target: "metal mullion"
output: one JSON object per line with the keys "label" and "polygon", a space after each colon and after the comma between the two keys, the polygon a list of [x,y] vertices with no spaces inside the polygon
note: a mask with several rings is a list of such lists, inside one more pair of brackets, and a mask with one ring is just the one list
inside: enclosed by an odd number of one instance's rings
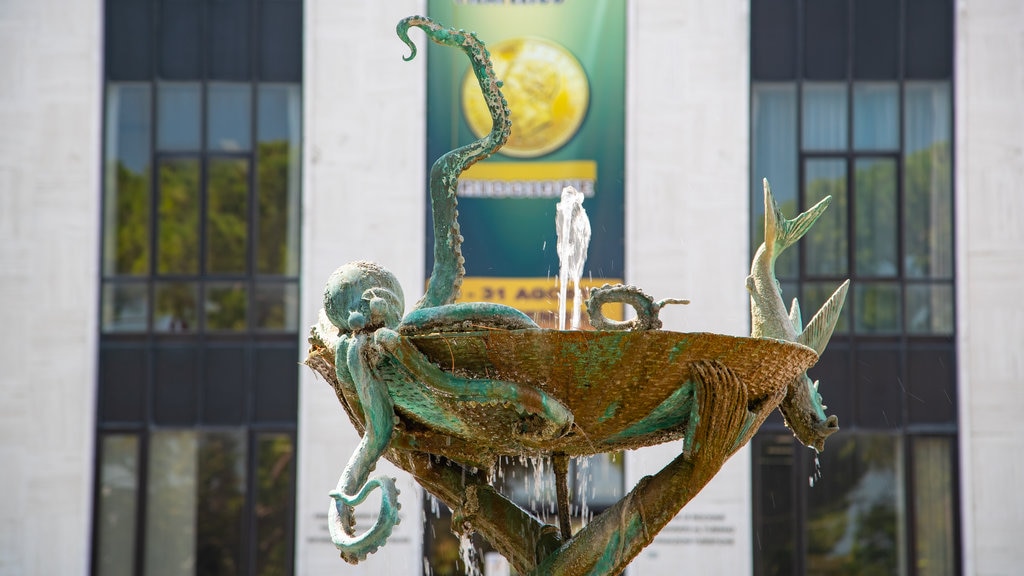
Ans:
{"label": "metal mullion", "polygon": [[[258,210],[256,188],[259,167],[258,134],[258,118],[259,92],[257,84],[251,80],[252,75],[250,72],[249,91],[250,115],[250,137],[248,154],[247,197],[248,201],[246,251],[246,269],[245,273],[248,289],[247,294],[246,327],[247,334],[255,331],[256,282],[255,281],[257,260],[256,247],[256,239],[259,231],[258,224]],[[250,50],[250,68],[253,64],[253,50]]]}
{"label": "metal mullion", "polygon": [[847,151],[837,150],[808,150],[806,151],[801,151],[800,155],[807,159],[842,159],[847,157],[850,155]]}
{"label": "metal mullion", "polygon": [[151,429],[151,424],[139,432],[138,460],[140,464],[138,472],[138,484],[136,507],[136,516],[134,573],[138,575],[144,574],[145,566],[146,537],[147,529],[146,523],[148,504],[149,468]]}
{"label": "metal mullion", "polygon": [[288,493],[290,497],[287,502],[286,519],[286,532],[292,537],[286,538],[285,569],[285,576],[293,576],[294,572],[296,522],[297,510],[297,458],[298,454],[297,437],[297,430],[292,430],[288,435],[291,443],[292,455],[289,466],[288,475],[290,486]]}
{"label": "metal mullion", "polygon": [[916,562],[917,555],[916,526],[916,504],[912,496],[916,480],[914,465],[916,459],[913,449],[913,441],[916,437],[904,430],[903,437],[904,454],[903,458],[905,474],[903,481],[904,507],[905,514],[904,523],[907,542],[904,547],[906,564],[906,575],[915,576],[918,572]]}
{"label": "metal mullion", "polygon": [[[101,487],[102,437],[101,429],[99,425],[94,432],[94,440],[92,484],[92,511],[90,525],[90,533],[91,537],[90,548],[89,568],[90,574],[96,574],[99,554],[98,546],[99,542],[99,506]],[[100,410],[96,402],[97,422],[100,422],[99,416]],[[136,503],[136,520],[138,516],[138,503]],[[139,494],[136,493],[136,500]]]}
{"label": "metal mullion", "polygon": [[257,522],[255,511],[257,499],[257,484],[256,480],[259,463],[257,433],[247,426],[243,425],[246,434],[248,451],[247,456],[246,492],[242,521],[241,553],[239,574],[257,574]]}

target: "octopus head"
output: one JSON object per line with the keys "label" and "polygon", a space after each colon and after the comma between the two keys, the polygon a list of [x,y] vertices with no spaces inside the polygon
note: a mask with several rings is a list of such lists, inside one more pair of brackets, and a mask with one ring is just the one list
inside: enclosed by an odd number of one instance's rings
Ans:
{"label": "octopus head", "polygon": [[404,313],[404,297],[400,286],[394,275],[384,268],[371,262],[359,261],[343,265],[333,272],[327,282],[324,294],[324,309],[328,318],[343,333],[372,332],[381,327],[396,329]]}

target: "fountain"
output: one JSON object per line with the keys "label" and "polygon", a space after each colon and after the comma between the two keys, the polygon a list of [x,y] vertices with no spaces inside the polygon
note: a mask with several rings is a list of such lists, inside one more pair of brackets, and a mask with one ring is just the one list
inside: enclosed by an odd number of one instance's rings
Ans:
{"label": "fountain", "polygon": [[[375,263],[360,261],[343,265],[328,278],[320,319],[311,331],[308,364],[332,385],[342,406],[362,438],[331,495],[327,516],[332,539],[346,561],[356,563],[383,545],[398,520],[398,492],[393,478],[369,475],[381,456],[411,474],[422,487],[453,510],[452,531],[481,534],[518,574],[618,574],[753,435],[771,411],[779,406],[797,438],[820,451],[827,436],[839,429],[834,416],[826,417],[816,385],[805,376],[829,340],[848,288],[844,283],[804,328],[797,303],[787,312],[774,275],[775,258],[807,231],[828,204],[826,200],[790,221],[782,216],[765,181],[765,242],[756,254],[747,283],[751,297],[752,337],[662,331],[658,314],[663,305],[686,302],[674,299],[655,300],[636,287],[619,285],[592,289],[586,305],[593,331],[542,329],[517,309],[491,303],[454,303],[464,274],[455,194],[461,172],[500,149],[510,133],[509,111],[483,43],[472,33],[445,28],[425,17],[413,16],[398,23],[398,36],[417,54],[408,29],[419,26],[437,44],[461,48],[468,56],[494,122],[490,134],[441,156],[431,169],[429,183],[433,216],[434,265],[426,292],[409,313],[404,312],[404,295],[394,275]],[[643,478],[628,494],[575,534],[571,533],[566,475],[569,458],[642,447],[681,439],[681,453],[657,474]],[[498,492],[488,480],[498,459],[510,456],[550,459],[556,480],[558,527],[542,523]],[[366,531],[356,531],[354,509],[377,487],[382,494],[378,519]],[[637,317],[627,321],[609,321],[600,312],[605,303],[625,303],[634,307]]]}
{"label": "fountain", "polygon": [[584,268],[591,234],[590,224],[585,210],[582,206],[584,195],[571,186],[563,188],[560,201],[556,204],[556,215],[557,253],[560,261],[558,327],[565,330],[567,290],[570,280],[573,286],[573,301],[570,328],[575,330],[580,328],[580,313],[582,308],[580,282]]}

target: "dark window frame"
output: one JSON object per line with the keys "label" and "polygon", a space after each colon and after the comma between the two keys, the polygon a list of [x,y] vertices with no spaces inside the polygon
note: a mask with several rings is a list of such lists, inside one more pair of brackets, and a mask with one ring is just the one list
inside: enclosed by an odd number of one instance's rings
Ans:
{"label": "dark window frame", "polygon": [[[944,80],[950,85],[950,143],[955,142],[955,99],[952,92],[955,64],[951,53],[956,23],[952,1],[940,0],[940,13],[933,18],[945,27],[949,38],[938,42],[946,60],[944,64],[911,68],[907,58],[920,55],[920,46],[913,55],[907,17],[908,7],[919,10],[924,6],[920,0],[895,0],[900,18],[897,35],[898,59],[896,77],[883,79],[860,77],[855,60],[857,53],[856,37],[857,0],[838,0],[848,9],[846,59],[846,71],[838,81],[846,84],[846,148],[836,151],[808,151],[803,146],[803,105],[804,83],[823,80],[805,78],[805,8],[811,0],[751,0],[751,94],[758,82],[796,86],[796,198],[798,206],[805,207],[806,180],[805,161],[818,158],[842,160],[846,166],[847,274],[815,276],[808,273],[805,243],[798,243],[799,263],[796,277],[780,277],[780,283],[796,285],[798,291],[784,294],[784,299],[802,295],[804,282],[840,283],[849,276],[854,282],[880,280],[897,283],[900,296],[900,330],[890,335],[858,333],[854,326],[857,312],[853,289],[847,297],[844,314],[850,319],[847,331],[833,335],[830,349],[838,344],[847,354],[850,383],[844,390],[850,394],[852,418],[840,423],[843,435],[888,433],[900,438],[903,496],[906,570],[908,575],[917,575],[913,490],[912,446],[914,439],[936,437],[950,441],[953,509],[954,574],[962,574],[962,548],[959,500],[961,496],[958,465],[959,408],[956,404],[957,375],[955,365],[947,367],[952,383],[952,416],[940,417],[941,422],[928,422],[928,417],[911,419],[910,404],[914,399],[909,387],[910,355],[920,349],[950,355],[956,363],[956,316],[955,281],[958,265],[955,250],[951,256],[952,272],[948,278],[911,276],[906,269],[904,222],[906,183],[904,178],[906,143],[905,90],[908,83],[920,80]],[[859,275],[856,269],[856,161],[863,158],[894,158],[896,162],[896,276]],[[869,347],[897,352],[898,356],[901,408],[900,423],[888,426],[865,425],[856,413],[858,401],[864,398],[856,379],[859,350]],[[873,81],[895,82],[898,86],[899,148],[887,151],[854,149],[854,84]],[[948,334],[914,334],[908,325],[906,292],[908,287],[950,285],[952,292],[952,331]],[[792,517],[792,574],[806,573],[807,536],[806,531],[808,480],[805,473],[815,455],[792,439],[791,457]],[[793,63],[767,63],[756,53],[767,34],[757,29],[757,15],[766,13],[768,5],[791,11],[792,21],[781,28],[797,30]],[[772,415],[753,442],[753,509],[754,574],[766,574],[765,559],[758,553],[761,522],[763,459],[760,449],[767,443],[789,434],[780,417]],[[956,175],[955,153],[950,149],[950,169],[951,187]],[[751,216],[757,217],[759,194],[752,190]],[[827,405],[834,397],[825,381],[822,390]],[[954,224],[950,244],[955,247],[957,230]],[[780,76],[779,70],[792,70],[792,74]],[[754,141],[752,137],[750,153],[754,157]],[[815,312],[804,309],[805,315]]]}
{"label": "dark window frame", "polygon": [[[259,273],[256,250],[259,221],[258,187],[260,87],[268,86],[302,86],[302,2],[272,7],[286,12],[299,23],[296,30],[273,30],[275,37],[286,39],[291,50],[286,60],[273,53],[262,33],[266,31],[265,12],[272,0],[190,1],[198,16],[189,26],[196,27],[198,69],[184,76],[165,77],[162,68],[167,30],[161,26],[163,12],[181,5],[171,0],[146,0],[141,3],[118,0],[105,1],[104,77],[106,86],[133,85],[149,87],[148,215],[148,261],[143,274],[121,274],[115,269],[108,272],[103,249],[99,253],[101,287],[144,285],[148,300],[144,329],[124,331],[103,331],[103,287],[100,291],[98,357],[108,350],[135,351],[143,356],[136,382],[123,384],[138,390],[141,404],[130,417],[109,418],[104,414],[102,368],[96,373],[97,389],[93,503],[100,503],[104,439],[111,435],[126,435],[138,442],[132,574],[144,574],[149,476],[151,436],[158,431],[185,430],[199,434],[221,431],[239,432],[245,439],[246,478],[238,563],[240,573],[257,574],[258,525],[255,507],[257,498],[260,442],[276,435],[286,442],[288,495],[278,513],[285,517],[284,564],[285,575],[294,572],[296,506],[298,365],[302,342],[300,326],[264,330],[255,326],[257,285],[293,286],[298,294],[300,263],[280,274]],[[185,274],[159,273],[159,161],[176,158],[196,158],[199,168],[197,271]],[[216,275],[207,271],[209,179],[211,162],[226,158],[246,159],[248,165],[245,252],[246,271]],[[195,351],[192,416],[186,421],[165,426],[158,422],[154,410],[157,353],[170,347],[189,347]],[[195,149],[174,152],[158,148],[158,102],[160,85],[181,82],[196,84],[200,94],[199,143]],[[210,350],[228,348],[241,351],[244,393],[237,400],[242,421],[227,423],[205,420],[202,384]],[[209,147],[209,85],[231,83],[249,87],[249,148],[238,153]],[[268,347],[294,357],[294,381],[281,383],[292,387],[295,403],[289,413],[260,420],[256,413],[257,401],[253,375],[257,354]],[[191,282],[198,291],[195,329],[185,333],[155,331],[156,283],[169,280]],[[202,303],[208,285],[219,282],[242,282],[246,290],[246,329],[228,332],[207,331]],[[230,5],[246,13],[247,23],[232,39],[245,44],[244,64],[213,61],[214,10],[231,10]],[[99,505],[93,511],[90,573],[99,574]],[[101,243],[106,243],[104,215],[100,215]],[[111,136],[105,121],[102,136],[105,148]],[[302,127],[298,125],[296,146],[301,147]],[[103,202],[108,202],[105,185],[101,179]],[[276,67],[267,68],[267,58],[274,60]],[[226,74],[215,75],[217,63]],[[125,22],[137,23],[126,31]],[[292,168],[301,173],[301,162]]]}

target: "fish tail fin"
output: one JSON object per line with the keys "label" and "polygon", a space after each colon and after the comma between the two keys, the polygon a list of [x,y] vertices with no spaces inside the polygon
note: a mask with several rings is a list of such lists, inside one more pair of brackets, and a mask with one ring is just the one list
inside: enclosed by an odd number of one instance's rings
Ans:
{"label": "fish tail fin", "polygon": [[847,279],[832,295],[818,311],[799,335],[797,341],[815,350],[819,355],[823,353],[837,322],[845,300],[850,283]]}
{"label": "fish tail fin", "polygon": [[764,178],[765,230],[765,249],[772,259],[777,259],[782,252],[801,238],[811,227],[827,208],[831,201],[831,196],[827,196],[809,209],[792,219],[785,219],[771,191],[768,181]]}

